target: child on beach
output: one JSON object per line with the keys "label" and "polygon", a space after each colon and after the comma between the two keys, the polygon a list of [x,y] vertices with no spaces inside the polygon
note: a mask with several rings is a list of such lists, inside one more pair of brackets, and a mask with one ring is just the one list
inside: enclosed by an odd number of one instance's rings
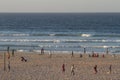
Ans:
{"label": "child on beach", "polygon": [[74,75],[75,75],[74,68],[75,70],[74,63],[71,67],[71,74]]}
{"label": "child on beach", "polygon": [[95,64],[94,69],[95,75],[98,71],[97,70],[97,64],[96,66]]}
{"label": "child on beach", "polygon": [[65,64],[63,64],[62,67],[62,72],[65,72]]}

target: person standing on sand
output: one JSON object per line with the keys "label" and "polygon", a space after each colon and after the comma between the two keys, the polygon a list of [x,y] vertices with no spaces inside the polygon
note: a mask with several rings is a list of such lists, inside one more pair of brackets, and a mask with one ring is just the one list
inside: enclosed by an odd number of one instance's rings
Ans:
{"label": "person standing on sand", "polygon": [[9,45],[7,49],[8,59],[10,59],[9,47]]}
{"label": "person standing on sand", "polygon": [[8,68],[10,72],[10,61],[8,61]]}
{"label": "person standing on sand", "polygon": [[94,69],[95,75],[98,71],[97,70],[97,64],[96,66],[95,64]]}
{"label": "person standing on sand", "polygon": [[44,49],[42,47],[41,52],[41,54],[44,54]]}
{"label": "person standing on sand", "polygon": [[74,63],[71,67],[71,74],[74,75],[75,75],[74,68],[75,70]]}
{"label": "person standing on sand", "polygon": [[80,58],[82,58],[82,54],[80,54]]}
{"label": "person standing on sand", "polygon": [[112,65],[110,65],[109,68],[109,73],[111,73],[112,69]]}
{"label": "person standing on sand", "polygon": [[110,53],[109,52],[108,47],[106,50],[106,54]]}
{"label": "person standing on sand", "polygon": [[63,64],[62,67],[62,72],[65,72],[65,64]]}
{"label": "person standing on sand", "polygon": [[86,48],[84,48],[84,54],[86,54]]}
{"label": "person standing on sand", "polygon": [[70,57],[74,57],[74,52],[72,50],[72,56]]}
{"label": "person standing on sand", "polygon": [[14,48],[12,51],[12,55],[14,58]]}
{"label": "person standing on sand", "polygon": [[52,56],[51,51],[49,51],[49,58],[53,57]]}

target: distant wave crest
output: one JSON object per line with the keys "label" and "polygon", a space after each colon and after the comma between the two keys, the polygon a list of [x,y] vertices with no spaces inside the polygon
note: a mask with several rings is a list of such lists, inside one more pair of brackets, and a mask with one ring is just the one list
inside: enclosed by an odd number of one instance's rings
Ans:
{"label": "distant wave crest", "polygon": [[22,37],[29,36],[67,36],[76,37],[74,36],[78,37],[76,36],[81,37],[120,37],[120,34],[94,34],[80,33],[12,33],[8,34],[4,33],[0,33],[0,36],[4,37],[5,36],[18,37],[24,36]]}
{"label": "distant wave crest", "polygon": [[101,40],[97,39],[93,40],[95,39],[91,40],[87,39],[76,40],[72,39],[74,40],[65,39],[61,40],[57,39],[44,39],[46,40],[42,39],[22,39],[16,38],[18,39],[0,39],[0,42],[33,42],[46,43],[91,43],[89,42],[94,43],[119,43],[120,41],[120,40],[110,40],[103,39]]}

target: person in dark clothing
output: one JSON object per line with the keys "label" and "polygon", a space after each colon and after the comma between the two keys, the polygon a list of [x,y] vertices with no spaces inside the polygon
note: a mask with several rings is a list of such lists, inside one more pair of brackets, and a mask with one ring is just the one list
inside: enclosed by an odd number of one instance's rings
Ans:
{"label": "person in dark clothing", "polygon": [[41,49],[41,54],[44,54],[44,48]]}
{"label": "person in dark clothing", "polygon": [[8,63],[8,68],[10,72],[10,60]]}
{"label": "person in dark clothing", "polygon": [[96,66],[95,64],[94,69],[95,75],[98,71],[97,70],[97,64]]}
{"label": "person in dark clothing", "polygon": [[65,72],[65,64],[63,64],[62,67],[62,72]]}
{"label": "person in dark clothing", "polygon": [[28,62],[26,61],[28,60],[23,57],[21,57],[21,61],[23,61]]}
{"label": "person in dark clothing", "polygon": [[74,57],[74,52],[72,50],[72,56],[70,57]]}
{"label": "person in dark clothing", "polygon": [[109,67],[109,71],[111,74],[112,69],[112,65],[110,65]]}

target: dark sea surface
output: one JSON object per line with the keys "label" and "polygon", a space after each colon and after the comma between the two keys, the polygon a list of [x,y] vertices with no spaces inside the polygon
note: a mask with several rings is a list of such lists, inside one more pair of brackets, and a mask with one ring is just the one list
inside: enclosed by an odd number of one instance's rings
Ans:
{"label": "dark sea surface", "polygon": [[83,52],[83,49],[86,48],[87,52],[91,52],[93,51],[102,53],[106,51],[107,47],[111,53],[120,53],[120,13],[0,13],[0,50],[6,50],[8,45],[9,47],[10,45],[10,50],[15,49],[19,51],[38,51],[42,48],[43,48],[47,51],[72,51]]}

